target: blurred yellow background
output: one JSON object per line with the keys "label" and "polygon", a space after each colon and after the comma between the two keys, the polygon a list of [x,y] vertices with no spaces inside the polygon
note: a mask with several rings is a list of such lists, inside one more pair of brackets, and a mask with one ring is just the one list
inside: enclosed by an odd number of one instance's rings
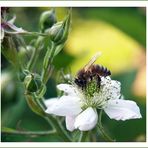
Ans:
{"label": "blurred yellow background", "polygon": [[144,51],[142,46],[136,41],[117,28],[113,26],[102,21],[94,21],[80,20],[75,22],[70,33],[69,39],[68,39],[65,50],[70,54],[76,57],[76,60],[70,65],[73,75],[74,75],[92,58],[90,57],[94,56],[99,50],[102,54],[95,63],[103,65],[109,68],[110,69],[113,75],[119,74],[128,71],[135,69],[139,70],[138,71],[137,77],[133,86],[133,90],[136,95],[141,96],[145,96],[146,92],[146,82],[145,55],[145,51]]}

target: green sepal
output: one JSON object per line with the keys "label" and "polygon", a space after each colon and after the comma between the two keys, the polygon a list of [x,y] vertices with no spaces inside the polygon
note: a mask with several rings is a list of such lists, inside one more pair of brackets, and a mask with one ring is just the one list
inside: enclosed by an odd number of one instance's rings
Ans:
{"label": "green sepal", "polygon": [[34,79],[32,79],[29,84],[27,88],[28,91],[31,92],[36,92],[38,89],[36,82]]}
{"label": "green sepal", "polygon": [[20,81],[23,82],[24,82],[25,77],[30,73],[28,70],[23,70],[25,71],[20,70],[19,77]]}
{"label": "green sepal", "polygon": [[51,9],[53,10],[43,12],[40,17],[39,25],[41,32],[43,32],[47,29],[53,26],[57,21],[54,9]]}
{"label": "green sepal", "polygon": [[36,97],[38,98],[42,98],[46,92],[46,89],[47,91],[46,85],[42,84],[41,88],[36,92]]}
{"label": "green sepal", "polygon": [[50,37],[51,40],[57,44],[59,44],[60,43],[62,38],[63,38],[64,29],[63,24],[63,22],[59,22],[55,24],[49,29],[45,31],[48,33],[49,33]]}
{"label": "green sepal", "polygon": [[33,73],[29,74],[25,77],[24,82],[26,88],[28,92],[35,92],[39,90],[42,84],[42,82],[40,76],[36,74],[31,74]]}
{"label": "green sepal", "polygon": [[35,98],[31,95],[27,94],[26,96],[26,100],[31,110],[37,114],[41,116],[45,116],[45,112],[38,106],[35,100],[37,98]]}

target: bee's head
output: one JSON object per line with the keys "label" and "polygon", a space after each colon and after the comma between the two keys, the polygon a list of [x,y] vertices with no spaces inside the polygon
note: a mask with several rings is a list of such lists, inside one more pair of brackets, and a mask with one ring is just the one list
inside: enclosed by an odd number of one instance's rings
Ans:
{"label": "bee's head", "polygon": [[96,82],[96,85],[97,83],[99,88],[100,84],[100,81],[99,82],[98,79],[100,80],[100,77],[101,76],[97,75],[96,71],[94,69],[94,65],[91,65],[86,71],[84,68],[78,71],[77,76],[76,74],[75,82],[77,86],[83,89],[85,88],[86,89],[90,82],[91,83],[93,81],[97,80]]}

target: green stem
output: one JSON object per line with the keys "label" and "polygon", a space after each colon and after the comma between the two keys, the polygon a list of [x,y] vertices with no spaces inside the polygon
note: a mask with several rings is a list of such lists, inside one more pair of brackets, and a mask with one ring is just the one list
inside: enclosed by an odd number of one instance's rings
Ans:
{"label": "green stem", "polygon": [[101,118],[102,120],[102,111],[101,109],[99,116],[99,123],[98,124],[99,130],[106,141],[112,142],[116,141],[114,140],[109,136],[107,134],[104,129],[102,125]]}
{"label": "green stem", "polygon": [[[65,128],[64,130],[61,124],[55,117],[51,116],[48,116],[48,114],[45,118],[50,124],[52,126],[55,128],[57,133],[58,133],[59,137],[62,137],[65,142],[70,142],[71,140],[71,138],[70,138],[65,130]],[[45,105],[42,99],[38,99],[37,102],[37,103],[42,110],[44,111],[46,109],[45,106]]]}
{"label": "green stem", "polygon": [[28,35],[40,36],[45,37],[49,36],[49,34],[42,33],[36,32],[27,32]]}
{"label": "green stem", "polygon": [[42,76],[42,80],[44,84],[48,81],[47,78],[49,74],[49,69],[51,68],[51,64],[53,60],[56,47],[55,43],[53,42],[51,42],[51,48],[47,50],[46,54],[44,58],[43,65]]}
{"label": "green stem", "polygon": [[83,132],[85,131],[81,131],[79,139],[79,142],[85,142],[87,137],[88,133],[87,131]]}
{"label": "green stem", "polygon": [[71,139],[64,128],[63,127],[61,123],[54,117],[53,116],[49,116],[48,120],[49,119],[54,125],[54,127],[55,127],[59,137],[62,137],[65,142],[71,142],[72,140]]}
{"label": "green stem", "polygon": [[[36,98],[38,97],[34,94],[32,94],[32,98],[29,99],[33,99],[33,100],[35,104],[31,104],[33,103],[31,102],[30,101],[31,105],[30,107],[34,109],[31,109],[36,113],[40,115],[52,126],[53,130],[56,130],[56,134],[57,133],[59,137],[63,139],[63,141],[68,142],[72,141],[71,140],[71,139],[65,130],[66,129],[63,129],[62,125],[55,117],[51,116],[50,117],[47,113],[46,115],[45,112],[46,107],[44,103],[44,99],[43,101],[42,98]],[[36,108],[37,107],[39,108]]]}
{"label": "green stem", "polygon": [[53,134],[57,133],[56,132],[55,130],[45,131],[23,131],[13,130],[7,131],[9,130],[3,130],[2,128],[2,134],[8,134],[21,135],[34,136],[43,136]]}
{"label": "green stem", "polygon": [[29,69],[27,70],[32,70],[36,62],[36,61],[38,58],[40,50],[40,44],[43,40],[44,38],[40,36],[37,38],[37,40],[35,44],[35,51],[34,49],[30,60],[27,67]]}
{"label": "green stem", "polygon": [[15,31],[11,32],[13,31],[6,31],[6,30],[4,31],[8,34],[12,34],[16,35],[17,34],[22,35],[26,35],[39,36],[50,36],[48,34],[36,32],[31,32],[25,31],[19,32]]}

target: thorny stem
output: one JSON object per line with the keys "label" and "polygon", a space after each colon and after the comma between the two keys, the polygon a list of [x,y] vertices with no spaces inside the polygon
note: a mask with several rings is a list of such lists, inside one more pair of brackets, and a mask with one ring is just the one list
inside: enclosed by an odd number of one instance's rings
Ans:
{"label": "thorny stem", "polygon": [[98,124],[99,130],[106,141],[113,142],[115,142],[115,140],[114,140],[109,136],[107,134],[104,129],[102,125],[101,118],[102,120],[102,111],[101,109],[99,116],[99,123]]}

